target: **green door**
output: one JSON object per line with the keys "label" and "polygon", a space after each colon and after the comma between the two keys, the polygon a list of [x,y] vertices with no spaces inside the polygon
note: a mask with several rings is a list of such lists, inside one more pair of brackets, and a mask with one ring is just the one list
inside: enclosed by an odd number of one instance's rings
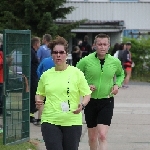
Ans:
{"label": "green door", "polygon": [[29,96],[30,67],[30,63],[31,35],[30,30],[8,30],[8,29],[3,31],[3,44],[4,50],[3,48],[4,60],[4,83],[3,98],[4,102],[3,115],[3,143],[6,145],[10,144],[14,144],[22,142],[29,140],[30,133],[29,118],[29,100],[30,94]]}

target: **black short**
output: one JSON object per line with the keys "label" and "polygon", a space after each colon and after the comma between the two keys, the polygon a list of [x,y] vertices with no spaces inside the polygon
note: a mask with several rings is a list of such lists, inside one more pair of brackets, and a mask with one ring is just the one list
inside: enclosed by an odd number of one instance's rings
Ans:
{"label": "black short", "polygon": [[85,114],[85,118],[87,125],[88,128],[92,128],[97,126],[97,124],[102,124],[110,126],[112,117],[113,115],[114,101],[114,97],[110,97],[112,98],[95,99],[91,98],[90,102],[88,104],[85,108],[84,112]]}

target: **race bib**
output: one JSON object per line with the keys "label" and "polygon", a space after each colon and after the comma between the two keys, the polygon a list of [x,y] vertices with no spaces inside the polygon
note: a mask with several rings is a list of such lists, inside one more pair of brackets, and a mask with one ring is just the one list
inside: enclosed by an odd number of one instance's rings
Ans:
{"label": "race bib", "polygon": [[62,102],[61,105],[62,111],[65,112],[69,111],[69,106],[68,101],[66,102]]}

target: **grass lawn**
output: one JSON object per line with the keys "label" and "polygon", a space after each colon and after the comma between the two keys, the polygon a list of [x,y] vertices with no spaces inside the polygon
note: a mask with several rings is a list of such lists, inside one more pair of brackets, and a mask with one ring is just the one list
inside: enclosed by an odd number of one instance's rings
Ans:
{"label": "grass lawn", "polygon": [[3,141],[2,133],[1,135],[0,133],[0,150],[36,150],[36,143],[32,142],[26,142],[21,144],[13,145],[7,145],[9,146],[3,145],[2,141]]}

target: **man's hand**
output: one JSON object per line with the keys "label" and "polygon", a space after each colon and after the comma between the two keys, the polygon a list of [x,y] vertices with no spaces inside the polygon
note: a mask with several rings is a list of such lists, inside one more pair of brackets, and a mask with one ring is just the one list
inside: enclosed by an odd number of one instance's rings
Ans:
{"label": "man's hand", "polygon": [[92,92],[96,90],[96,87],[93,85],[89,85],[90,89]]}
{"label": "man's hand", "polygon": [[112,89],[111,94],[117,95],[116,94],[118,93],[118,89],[119,89],[118,85],[114,85]]}

